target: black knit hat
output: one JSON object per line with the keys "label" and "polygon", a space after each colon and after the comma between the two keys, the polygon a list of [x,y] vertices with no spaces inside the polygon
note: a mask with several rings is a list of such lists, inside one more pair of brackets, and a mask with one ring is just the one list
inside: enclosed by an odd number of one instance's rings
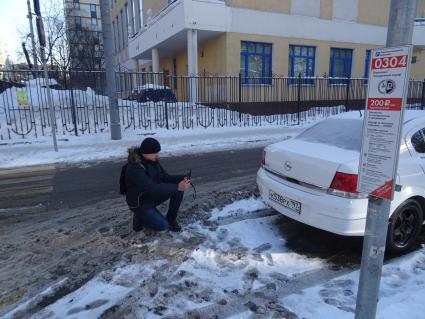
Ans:
{"label": "black knit hat", "polygon": [[139,151],[140,154],[148,154],[157,153],[161,151],[161,146],[159,142],[156,139],[152,138],[147,138],[142,141]]}

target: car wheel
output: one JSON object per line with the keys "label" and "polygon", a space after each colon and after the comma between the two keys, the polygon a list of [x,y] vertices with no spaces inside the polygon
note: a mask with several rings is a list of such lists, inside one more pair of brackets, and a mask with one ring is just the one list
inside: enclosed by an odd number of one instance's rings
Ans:
{"label": "car wheel", "polygon": [[423,212],[419,203],[415,200],[409,199],[399,207],[396,210],[391,217],[387,237],[387,250],[393,253],[399,253],[407,251],[411,249],[415,243],[417,237],[421,230],[423,219]]}

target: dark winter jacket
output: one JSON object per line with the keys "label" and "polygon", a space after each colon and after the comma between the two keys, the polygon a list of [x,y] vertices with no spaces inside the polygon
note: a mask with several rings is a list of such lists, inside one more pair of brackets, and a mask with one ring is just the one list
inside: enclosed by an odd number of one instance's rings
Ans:
{"label": "dark winter jacket", "polygon": [[184,175],[169,175],[158,161],[155,162],[144,159],[138,152],[138,148],[133,148],[128,150],[128,164],[125,175],[126,189],[126,201],[130,208],[149,207],[154,207],[156,203],[169,197],[177,192],[178,183],[184,179]]}

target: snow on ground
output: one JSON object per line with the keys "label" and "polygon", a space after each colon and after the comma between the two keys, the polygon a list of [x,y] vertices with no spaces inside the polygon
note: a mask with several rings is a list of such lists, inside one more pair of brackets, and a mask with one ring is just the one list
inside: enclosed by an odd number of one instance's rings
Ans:
{"label": "snow on ground", "polygon": [[154,131],[124,131],[122,140],[112,141],[109,133],[100,133],[91,135],[62,137],[58,137],[58,144],[59,152],[54,152],[51,138],[46,137],[19,142],[9,143],[0,143],[0,168],[7,168],[31,165],[58,163],[77,163],[87,161],[101,160],[126,157],[127,148],[134,146],[138,146],[144,138],[151,136],[159,140],[162,145],[162,156],[172,156],[222,150],[230,150],[262,146],[289,138],[299,133],[309,125],[293,127],[246,127],[198,129],[177,131],[160,130]]}
{"label": "snow on ground", "polygon": [[251,198],[245,199],[238,201],[226,206],[222,209],[215,208],[211,211],[211,215],[210,220],[212,221],[221,219],[227,217],[233,217],[240,216],[249,212],[255,211],[268,208],[264,202],[252,197]]}
{"label": "snow on ground", "polygon": [[278,232],[276,224],[277,215],[261,218],[245,220],[218,227],[215,231],[205,231],[208,240],[197,248],[191,255],[188,261],[181,265],[179,270],[191,273],[194,281],[201,282],[214,289],[218,293],[222,288],[230,291],[234,289],[256,289],[274,281],[273,276],[277,273],[289,277],[295,274],[319,268],[323,266],[322,262],[318,259],[310,259],[289,251],[285,245],[285,241]]}
{"label": "snow on ground", "polygon": [[[259,199],[251,198],[232,203],[221,210],[215,209],[211,212],[210,223],[202,224],[198,222],[190,225],[180,234],[168,233],[144,244],[134,244],[138,249],[152,251],[155,259],[142,259],[129,261],[113,269],[104,271],[74,292],[68,294],[41,310],[32,317],[36,319],[61,318],[98,318],[107,310],[115,307],[136,318],[155,319],[170,315],[178,317],[200,308],[211,307],[217,311],[235,296],[253,295],[280,282],[298,278],[306,272],[327,270],[326,261],[301,255],[286,248],[285,236],[276,221],[278,216],[260,217],[266,205]],[[418,251],[391,261],[384,266],[381,287],[381,295],[378,307],[378,319],[408,318],[423,318],[425,307],[422,299],[425,294],[425,247]],[[278,299],[281,308],[299,318],[311,319],[320,318],[352,319],[354,315],[359,272],[355,271],[322,284],[300,291],[293,291],[291,295]],[[254,318],[256,313],[247,310],[247,306],[241,303],[240,308],[234,309],[232,313],[222,317],[227,319]],[[8,313],[4,318],[13,318],[36,302],[29,300]],[[41,294],[53,294],[62,287],[59,282],[57,287],[50,287]],[[195,246],[186,246],[195,238]],[[159,251],[167,252],[162,258]],[[114,317],[113,313],[107,318]],[[236,216],[239,220],[233,221]]]}
{"label": "snow on ground", "polygon": [[[112,270],[102,272],[101,274],[77,290],[67,295],[53,304],[45,308],[31,318],[33,319],[42,318],[63,318],[76,319],[80,318],[91,319],[97,318],[107,309],[117,304],[138,285],[149,278],[153,274],[156,269],[162,265],[161,261],[149,264],[137,265],[128,265]],[[52,293],[55,289],[49,288],[44,292],[5,315],[4,319],[19,317],[19,313],[24,313],[26,307],[30,306],[32,302],[42,295]]]}
{"label": "snow on ground", "polygon": [[[418,319],[424,318],[425,308],[424,298],[425,296],[425,248],[392,261],[384,266],[382,275],[377,313],[377,319],[397,319],[401,318]],[[295,294],[282,299],[282,304],[302,318],[310,319],[321,318],[325,319],[329,318],[348,319],[354,318],[355,307],[359,276],[359,271],[355,271],[347,275],[340,277],[325,284],[307,289],[300,294]]]}
{"label": "snow on ground", "polygon": [[[226,292],[237,290],[241,292],[254,290],[271,283],[278,277],[289,278],[298,273],[323,267],[323,263],[320,259],[304,257],[288,250],[275,222],[276,216],[244,220],[220,226],[215,231],[198,223],[190,225],[184,232],[173,236],[173,242],[184,242],[195,236],[204,238],[203,242],[196,247],[181,264],[176,266],[168,276],[164,269],[170,261],[161,260],[124,265],[113,270],[105,271],[75,291],[63,297],[36,314],[33,318],[96,318],[109,308],[120,303],[125,296],[137,293],[137,288],[141,287],[135,309],[138,318],[158,318],[164,315],[177,314],[216,303],[226,297]],[[218,215],[223,216],[233,216],[230,212],[241,208],[249,213],[265,206],[260,199],[240,200],[226,207]],[[12,318],[27,305],[23,304],[8,314],[4,318]],[[158,275],[160,285],[153,294],[150,285]],[[162,246],[161,241],[157,240],[148,244],[152,246]],[[152,309],[162,309],[160,313],[154,313]]]}

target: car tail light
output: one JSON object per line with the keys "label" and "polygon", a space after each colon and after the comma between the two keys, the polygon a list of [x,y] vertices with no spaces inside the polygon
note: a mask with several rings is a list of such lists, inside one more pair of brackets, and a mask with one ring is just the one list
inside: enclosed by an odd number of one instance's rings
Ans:
{"label": "car tail light", "polygon": [[357,187],[358,175],[354,174],[349,174],[340,172],[336,172],[332,182],[328,191],[328,193],[334,195],[342,197],[353,198],[366,198],[365,194],[362,194],[357,191]]}
{"label": "car tail light", "polygon": [[266,152],[267,151],[263,150],[261,162],[261,166],[264,167],[266,164]]}

